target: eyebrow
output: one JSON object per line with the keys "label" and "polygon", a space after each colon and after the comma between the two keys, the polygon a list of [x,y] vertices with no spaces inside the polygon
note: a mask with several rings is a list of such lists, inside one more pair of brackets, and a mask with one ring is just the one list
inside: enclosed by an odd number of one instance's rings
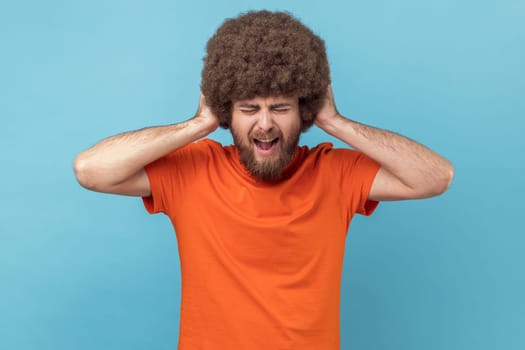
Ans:
{"label": "eyebrow", "polygon": [[[270,107],[271,108],[276,108],[289,107],[292,105],[289,103],[284,102],[280,103],[271,104]],[[261,107],[257,104],[245,103],[240,103],[239,108],[259,108]]]}
{"label": "eyebrow", "polygon": [[259,105],[255,104],[245,103],[240,103],[239,107],[242,108],[259,108]]}
{"label": "eyebrow", "polygon": [[278,103],[270,105],[271,108],[276,108],[287,107],[291,107],[291,104],[290,103],[282,102],[283,103]]}

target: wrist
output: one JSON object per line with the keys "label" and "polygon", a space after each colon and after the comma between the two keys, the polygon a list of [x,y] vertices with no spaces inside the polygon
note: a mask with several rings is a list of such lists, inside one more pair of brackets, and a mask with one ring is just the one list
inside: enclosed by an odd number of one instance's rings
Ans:
{"label": "wrist", "polygon": [[197,140],[206,136],[212,132],[218,127],[218,123],[213,120],[208,118],[203,118],[197,117],[189,120],[188,123],[191,127],[192,132],[196,137]]}
{"label": "wrist", "polygon": [[340,130],[345,120],[347,120],[346,118],[338,113],[337,113],[331,117],[327,118],[317,119],[315,124],[326,132],[331,135],[336,136],[338,130]]}

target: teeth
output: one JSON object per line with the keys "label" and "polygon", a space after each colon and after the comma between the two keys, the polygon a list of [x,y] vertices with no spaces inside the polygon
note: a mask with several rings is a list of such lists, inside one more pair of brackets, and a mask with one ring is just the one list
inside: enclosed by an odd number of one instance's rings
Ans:
{"label": "teeth", "polygon": [[256,141],[263,142],[272,142],[277,139],[260,140],[262,139],[255,139]]}

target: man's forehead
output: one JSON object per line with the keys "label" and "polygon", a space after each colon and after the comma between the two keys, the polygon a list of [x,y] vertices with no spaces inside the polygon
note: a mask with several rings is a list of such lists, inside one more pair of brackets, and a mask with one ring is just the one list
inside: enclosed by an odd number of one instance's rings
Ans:
{"label": "man's forehead", "polygon": [[298,103],[298,98],[294,96],[293,97],[287,96],[271,96],[269,97],[256,97],[248,99],[239,100],[234,102],[234,106],[251,105],[263,106],[266,105],[294,105]]}

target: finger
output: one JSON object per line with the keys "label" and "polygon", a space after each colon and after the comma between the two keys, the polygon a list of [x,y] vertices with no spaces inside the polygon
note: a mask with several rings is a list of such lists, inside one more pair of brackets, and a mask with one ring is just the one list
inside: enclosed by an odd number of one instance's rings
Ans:
{"label": "finger", "polygon": [[333,92],[331,84],[330,83],[327,87],[327,97],[332,100],[333,100]]}

